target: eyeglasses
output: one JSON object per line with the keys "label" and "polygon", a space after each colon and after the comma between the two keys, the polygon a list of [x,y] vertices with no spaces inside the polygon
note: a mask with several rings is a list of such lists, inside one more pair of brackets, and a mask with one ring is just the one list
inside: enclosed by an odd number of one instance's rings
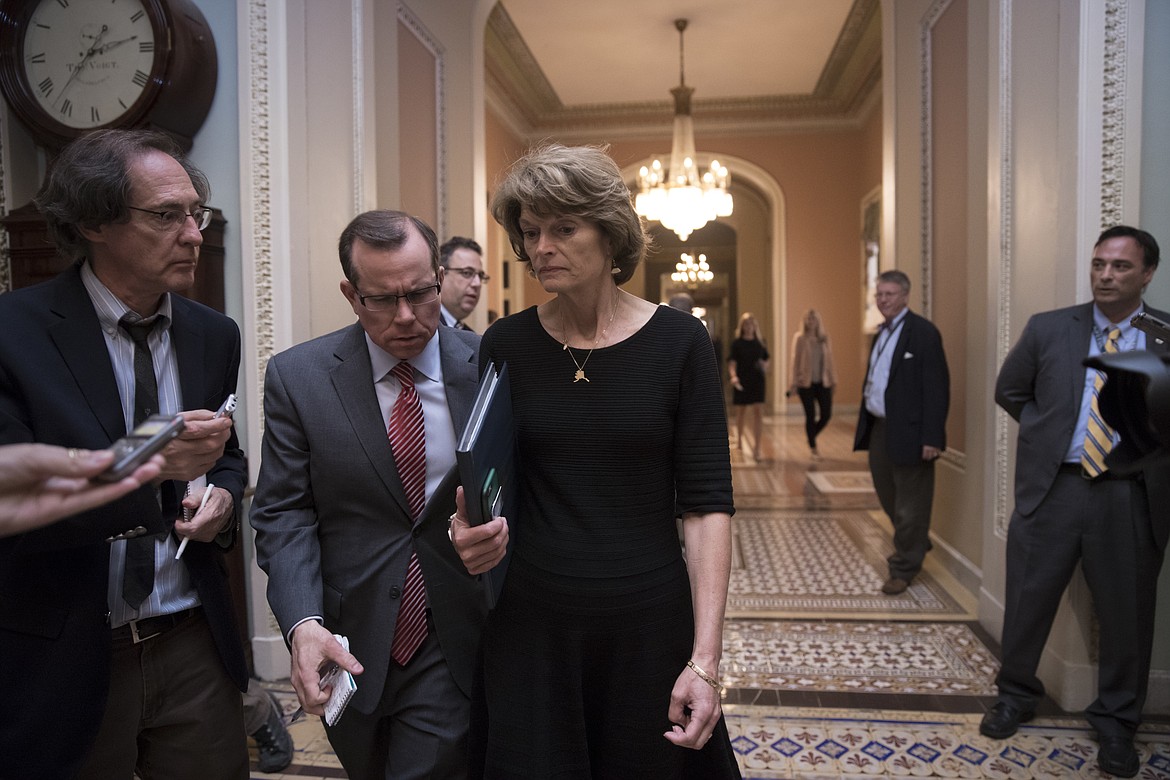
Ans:
{"label": "eyeglasses", "polygon": [[455,268],[447,267],[446,271],[450,273],[454,273],[458,274],[469,281],[478,275],[481,282],[485,283],[489,282],[491,277],[486,273],[481,271],[477,271],[469,267]]}
{"label": "eyeglasses", "polygon": [[409,291],[402,295],[390,294],[372,295],[368,296],[358,293],[358,297],[362,306],[371,311],[397,310],[399,306],[399,300],[404,298],[412,308],[431,303],[439,299],[440,285],[436,283],[425,287]]}
{"label": "eyeglasses", "polygon": [[212,209],[197,206],[190,212],[184,212],[178,209],[171,209],[158,211],[129,206],[128,209],[153,215],[156,220],[156,224],[159,229],[170,231],[179,229],[187,217],[191,217],[200,231],[204,230],[210,223],[212,216]]}

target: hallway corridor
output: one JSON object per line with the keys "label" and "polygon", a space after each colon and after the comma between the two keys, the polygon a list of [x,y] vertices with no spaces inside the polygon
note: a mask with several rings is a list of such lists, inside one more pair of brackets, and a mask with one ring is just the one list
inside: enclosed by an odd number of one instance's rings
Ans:
{"label": "hallway corridor", "polygon": [[[1036,719],[1007,741],[988,740],[978,734],[979,719],[994,699],[998,646],[976,622],[976,601],[928,555],[926,570],[905,593],[893,597],[880,594],[890,542],[889,527],[872,491],[864,453],[851,452],[855,414],[836,418],[818,440],[822,460],[810,460],[800,415],[766,419],[762,462],[753,461],[748,447],[732,453],[736,507],[731,584],[725,625],[722,679],[728,689],[724,703],[730,734],[745,778],[925,777],[930,778],[1102,778],[1095,764],[1096,746],[1083,718],[1045,701]],[[253,770],[253,778],[345,778],[315,718],[291,726],[297,755],[285,774],[267,775]],[[1138,736],[1143,779],[1170,778],[1170,719],[1148,721]],[[288,714],[297,706],[291,686],[286,681],[269,684]]]}

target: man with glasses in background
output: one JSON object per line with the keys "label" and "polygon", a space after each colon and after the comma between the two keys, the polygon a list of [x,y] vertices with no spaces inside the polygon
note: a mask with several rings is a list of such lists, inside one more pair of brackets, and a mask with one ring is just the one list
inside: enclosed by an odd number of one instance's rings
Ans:
{"label": "man with glasses in background", "polygon": [[[222,552],[234,544],[248,472],[231,420],[213,412],[236,387],[241,350],[240,330],[230,318],[176,294],[192,287],[209,212],[209,183],[168,136],[156,132],[107,130],[85,135],[61,151],[35,201],[61,254],[75,262],[47,283],[3,294],[0,303],[0,443],[33,442],[88,449],[105,449],[152,413],[182,414],[186,427],[164,450],[166,463],[157,480],[112,503],[35,531],[0,539],[0,686],[13,703],[0,714],[0,775],[24,778],[206,778],[247,778],[248,760],[241,701],[248,674],[234,617]],[[184,498],[186,482],[206,474],[210,486]],[[176,561],[180,540],[192,541]]]}
{"label": "man with glasses in background", "polygon": [[442,285],[441,300],[441,321],[443,325],[468,330],[472,330],[465,322],[479,302],[483,286],[490,280],[490,276],[483,271],[481,246],[471,238],[455,236],[443,243],[439,249],[439,259],[442,269],[440,279]]}
{"label": "man with glasses in background", "polygon": [[[322,671],[334,663],[356,676],[357,689],[340,719],[325,732],[350,778],[452,778],[468,776],[467,740],[474,659],[486,613],[485,593],[460,560],[448,538],[448,519],[456,508],[456,441],[470,414],[478,386],[478,335],[439,325],[442,282],[434,231],[419,219],[398,211],[370,211],[357,216],[340,235],[341,291],[358,318],[355,324],[277,354],[267,365],[264,406],[266,424],[261,467],[250,518],[256,533],[257,562],[268,574],[267,600],[292,650],[291,679],[305,712],[321,716],[331,688],[321,688]],[[348,639],[348,653],[333,635]]]}

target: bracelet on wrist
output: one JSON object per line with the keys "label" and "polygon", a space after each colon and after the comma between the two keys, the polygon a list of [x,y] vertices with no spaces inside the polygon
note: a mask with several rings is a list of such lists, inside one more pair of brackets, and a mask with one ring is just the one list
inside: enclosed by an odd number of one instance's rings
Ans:
{"label": "bracelet on wrist", "polygon": [[717,679],[709,674],[691,660],[688,660],[687,665],[696,675],[718,693],[722,695],[725,689]]}

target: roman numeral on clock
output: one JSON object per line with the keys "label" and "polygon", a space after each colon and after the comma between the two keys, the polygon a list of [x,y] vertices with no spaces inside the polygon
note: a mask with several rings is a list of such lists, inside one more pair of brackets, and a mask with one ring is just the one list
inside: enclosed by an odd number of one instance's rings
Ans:
{"label": "roman numeral on clock", "polygon": [[132,79],[133,83],[141,87],[145,87],[149,78],[148,74],[138,69]]}

